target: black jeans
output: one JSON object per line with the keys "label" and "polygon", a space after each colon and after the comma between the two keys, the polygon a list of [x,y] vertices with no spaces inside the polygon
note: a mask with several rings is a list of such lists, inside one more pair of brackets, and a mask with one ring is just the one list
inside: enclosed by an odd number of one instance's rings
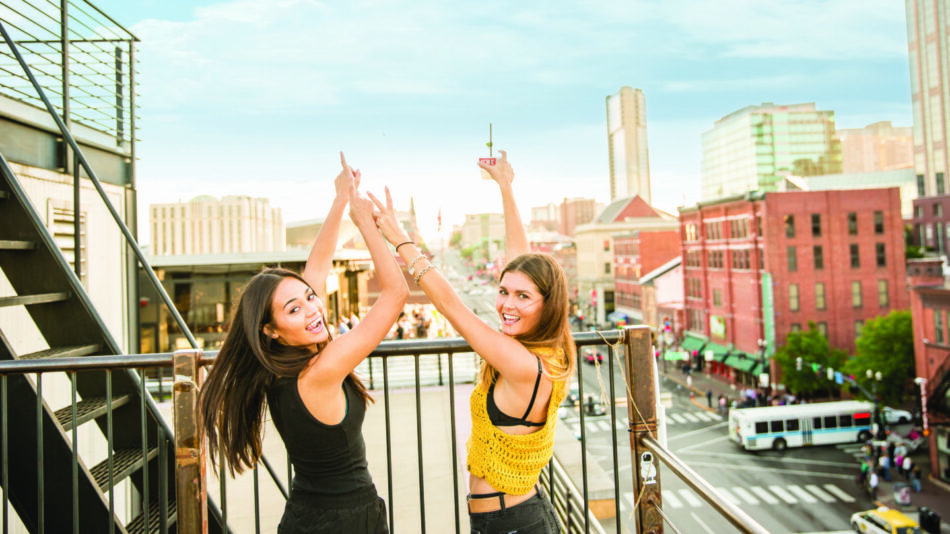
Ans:
{"label": "black jeans", "polygon": [[539,492],[527,500],[507,509],[480,513],[470,513],[471,534],[557,534],[559,530],[554,508],[545,494]]}
{"label": "black jeans", "polygon": [[389,534],[385,501],[377,495],[376,488],[372,485],[343,495],[322,495],[293,490],[286,506],[277,530],[278,534],[336,534],[340,533],[367,534]]}

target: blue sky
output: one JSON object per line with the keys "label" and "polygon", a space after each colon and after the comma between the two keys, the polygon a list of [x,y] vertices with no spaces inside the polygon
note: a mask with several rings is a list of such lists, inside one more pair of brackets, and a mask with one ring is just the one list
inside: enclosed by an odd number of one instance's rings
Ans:
{"label": "blue sky", "polygon": [[487,154],[488,123],[493,123],[495,147],[507,149],[516,173],[516,193],[524,216],[531,207],[579,196],[608,201],[605,97],[627,84],[645,91],[654,204],[669,210],[698,199],[702,132],[723,116],[748,104],[815,102],[819,109],[835,110],[838,128],[859,127],[884,119],[902,127],[911,125],[904,3],[891,0],[662,0],[596,0],[585,2],[511,2],[244,0],[93,0],[96,4],[142,39],[139,50],[140,115],[138,183],[142,205],[189,199],[200,194],[265,196],[283,210],[285,221],[323,217],[329,206],[340,149],[363,172],[365,187],[374,192],[389,184],[398,206],[405,209],[412,194],[423,231],[433,233],[439,208],[445,225],[462,222],[464,214],[501,210],[496,186],[480,179],[474,160]]}

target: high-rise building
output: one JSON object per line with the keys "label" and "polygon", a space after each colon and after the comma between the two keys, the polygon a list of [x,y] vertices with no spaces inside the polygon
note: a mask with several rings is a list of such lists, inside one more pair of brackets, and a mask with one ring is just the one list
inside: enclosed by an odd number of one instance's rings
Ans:
{"label": "high-rise building", "polygon": [[626,197],[639,196],[649,204],[651,200],[645,97],[642,90],[624,86],[619,92],[606,98],[611,202]]}
{"label": "high-rise building", "polygon": [[842,172],[841,144],[835,133],[834,111],[818,111],[814,103],[777,106],[771,102],[756,106],[749,106],[736,111],[718,120],[712,129],[702,135],[703,152],[701,186],[701,198],[707,200],[757,190],[767,192],[776,191],[784,175],[809,176]]}
{"label": "high-rise building", "polygon": [[221,200],[208,196],[199,196],[187,202],[150,205],[149,212],[152,243],[151,247],[153,255],[169,255],[258,252],[285,251],[285,229],[280,208],[270,207],[268,199],[243,196],[225,196]]}
{"label": "high-rise building", "polygon": [[914,166],[914,155],[912,127],[894,127],[889,120],[870,124],[863,128],[845,129],[838,129],[837,133],[841,143],[843,159],[843,174],[863,173],[911,168]]}

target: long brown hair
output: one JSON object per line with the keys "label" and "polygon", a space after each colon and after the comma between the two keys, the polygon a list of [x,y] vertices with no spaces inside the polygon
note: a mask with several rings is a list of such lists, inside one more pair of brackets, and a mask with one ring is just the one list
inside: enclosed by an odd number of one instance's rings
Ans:
{"label": "long brown hair", "polygon": [[[551,256],[541,253],[526,253],[518,256],[510,261],[502,271],[500,279],[508,272],[519,272],[527,275],[538,289],[543,298],[541,315],[536,328],[529,332],[514,337],[529,350],[543,348],[561,350],[561,358],[554,360],[541,358],[545,361],[545,373],[554,380],[564,380],[573,375],[576,364],[576,348],[570,328],[569,317],[569,303],[566,277],[562,268]],[[489,384],[497,375],[497,370],[483,360],[478,380],[483,384]]]}
{"label": "long brown hair", "polygon": [[[310,286],[299,274],[286,269],[270,268],[255,275],[249,282],[242,293],[229,330],[200,392],[199,403],[199,432],[208,438],[210,458],[215,458],[220,448],[232,476],[254,466],[260,458],[262,449],[262,430],[267,389],[273,385],[279,377],[296,377],[307,367],[314,356],[322,350],[332,339],[317,345],[316,353],[309,347],[285,345],[265,334],[262,329],[273,321],[272,302],[277,286],[285,279],[294,278]],[[351,372],[347,378],[356,386],[365,404],[372,401],[361,381]]]}

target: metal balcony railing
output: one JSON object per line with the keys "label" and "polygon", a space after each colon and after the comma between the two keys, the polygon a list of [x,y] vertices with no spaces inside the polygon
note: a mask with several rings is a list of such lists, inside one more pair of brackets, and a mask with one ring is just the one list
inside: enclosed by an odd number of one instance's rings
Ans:
{"label": "metal balcony railing", "polygon": [[[587,462],[587,440],[584,410],[580,410],[582,470],[572,475],[557,461],[560,451],[555,449],[555,460],[542,472],[541,488],[551,496],[564,532],[602,532],[661,533],[669,519],[662,511],[660,461],[741,532],[754,533],[768,532],[723,496],[656,440],[656,370],[647,327],[628,327],[622,331],[591,332],[576,334],[577,346],[608,344],[609,358],[604,361],[608,379],[600,388],[608,397],[608,411],[612,424],[612,473],[606,474],[612,487],[612,521],[606,528],[592,514],[592,473]],[[468,379],[456,383],[454,357],[468,357],[471,350],[463,339],[386,341],[369,357],[383,370],[373,394],[381,401],[382,417],[386,470],[385,485],[378,490],[386,498],[393,532],[441,532],[466,530],[465,485],[460,479],[456,387]],[[65,373],[66,380],[75,383],[76,374],[91,369],[138,369],[143,375],[146,369],[174,367],[173,435],[160,435],[161,447],[174,447],[177,452],[177,482],[159,480],[160,503],[177,502],[179,532],[201,532],[207,513],[208,484],[203,444],[196,440],[196,399],[205,365],[213,365],[215,354],[193,349],[169,354],[108,356],[60,359],[49,361],[0,361],[0,401],[6,401],[8,375],[28,374],[39,393],[43,391],[44,377]],[[250,473],[253,492],[252,502],[230,502],[237,493],[228,485],[243,483],[221,476],[215,489],[225,532],[258,532],[271,528],[263,516],[282,510],[292,472],[290,465],[276,465],[265,460],[261,463],[269,483],[261,484],[259,468]],[[449,397],[448,421],[427,420],[422,417],[422,397],[433,390]],[[415,384],[395,391],[389,387],[390,361],[410,355]],[[423,436],[425,430],[436,428],[443,430],[448,423],[448,451],[441,451],[451,465],[433,468],[426,462],[437,452]],[[418,469],[415,495],[394,489],[394,469],[402,462],[410,462],[413,451]],[[443,475],[451,468],[452,508],[447,524],[433,524],[434,510],[426,510],[426,502],[445,502]],[[424,386],[420,373],[426,359],[445,358],[445,386]],[[406,417],[394,428],[393,407],[396,395],[409,395],[415,414],[413,427],[405,427]],[[618,402],[614,402],[616,390],[623,388],[629,413],[626,432],[630,434],[630,447],[618,446],[624,430],[617,431]],[[8,428],[8,409],[35,410],[38,418],[42,407],[7,408],[7,402],[0,402],[4,408],[0,414],[1,450],[6,451],[6,444],[18,437],[15,429]],[[76,428],[77,407],[82,405],[74,390],[69,403],[56,413],[66,428]],[[48,514],[74,513],[81,520],[76,503],[48,503],[39,509]],[[621,509],[620,488],[628,483],[634,489],[635,513]],[[416,451],[393,450],[393,439],[415,433]],[[396,518],[394,512],[412,506],[418,507],[418,523],[410,524]],[[623,457],[640,459],[632,462],[633,480],[621,480],[619,465]],[[614,384],[612,363],[623,361],[625,384]],[[49,483],[62,483],[57,474],[38,471]],[[585,365],[580,364],[577,379],[582,399]],[[3,513],[2,533],[8,532],[8,512]],[[119,463],[109,462],[109,480]],[[109,500],[120,493],[108,487]],[[78,467],[78,458],[74,457],[73,481]],[[4,500],[3,511],[11,510]],[[4,452],[0,462],[8,462]],[[39,499],[43,502],[42,482]],[[9,481],[0,480],[5,489]]]}

